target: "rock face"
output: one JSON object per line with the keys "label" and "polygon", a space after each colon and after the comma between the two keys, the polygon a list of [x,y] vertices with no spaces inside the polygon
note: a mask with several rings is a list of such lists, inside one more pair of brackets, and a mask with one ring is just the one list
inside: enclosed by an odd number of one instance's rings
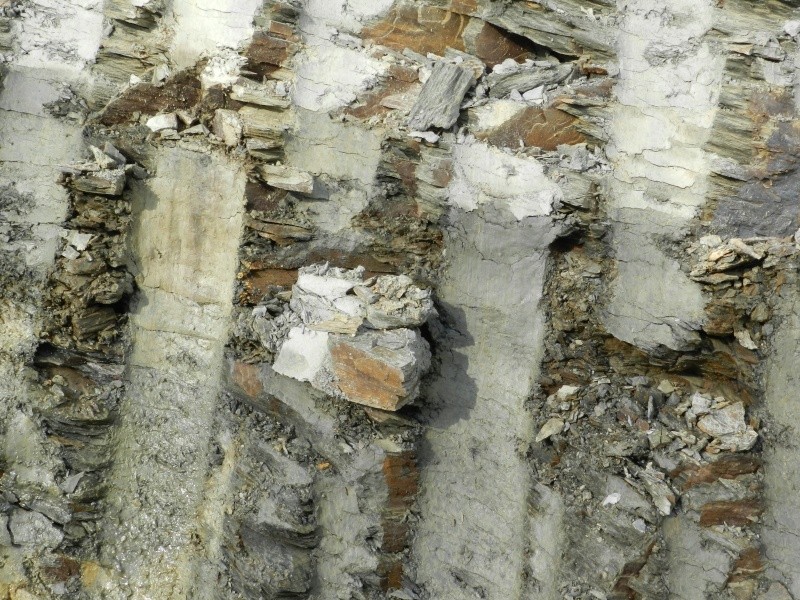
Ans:
{"label": "rock face", "polygon": [[491,0],[0,0],[0,599],[304,600],[800,599],[800,459],[796,439],[800,325],[798,188],[800,15],[795,0],[669,0],[496,2]]}

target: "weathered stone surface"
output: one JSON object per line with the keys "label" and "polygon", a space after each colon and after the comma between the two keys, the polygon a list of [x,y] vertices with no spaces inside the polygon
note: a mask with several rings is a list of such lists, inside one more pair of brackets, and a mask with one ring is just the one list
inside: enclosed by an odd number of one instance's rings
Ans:
{"label": "weathered stone surface", "polygon": [[416,398],[419,392],[419,382],[422,374],[428,369],[430,362],[430,352],[427,344],[418,333],[407,329],[397,329],[383,332],[368,332],[351,339],[341,337],[331,338],[330,349],[332,361],[332,371],[336,378],[336,385],[348,400],[383,410],[394,411]]}
{"label": "weathered stone surface", "polygon": [[54,525],[50,520],[40,513],[16,508],[11,514],[8,525],[11,538],[14,544],[21,545],[36,546],[42,548],[53,548],[60,544],[64,536]]}
{"label": "weathered stone surface", "polygon": [[259,173],[266,183],[277,188],[307,194],[311,194],[314,189],[314,179],[311,174],[289,167],[285,166],[264,164],[259,166]]}
{"label": "weathered stone surface", "polygon": [[77,190],[92,194],[96,194],[114,196],[119,196],[123,191],[126,181],[126,172],[122,169],[117,169],[113,170],[103,170],[93,173],[89,173],[75,177],[70,182],[71,187]]}
{"label": "weathered stone surface", "polygon": [[715,440],[713,444],[721,450],[742,451],[751,449],[758,439],[758,434],[752,428],[748,427],[744,420],[745,414],[744,406],[741,401],[717,410],[712,410],[698,420],[697,425],[698,429],[714,437]]}
{"label": "weathered stone surface", "polygon": [[243,128],[239,115],[236,111],[224,109],[217,109],[214,116],[212,130],[226,145],[232,147],[238,145],[242,138]]}
{"label": "weathered stone surface", "polygon": [[748,499],[747,500],[725,501],[710,502],[701,508],[700,521],[700,525],[704,527],[709,527],[718,525],[739,526],[747,526],[756,522],[763,511],[763,505],[758,499]]}
{"label": "weathered stone surface", "polygon": [[460,66],[440,61],[435,64],[429,78],[423,86],[419,96],[411,110],[408,122],[410,128],[416,130],[425,130],[431,127],[450,128],[457,120],[462,100],[473,82],[473,75],[467,70]]}
{"label": "weathered stone surface", "polygon": [[550,64],[536,64],[531,61],[531,65],[524,65],[518,68],[505,70],[497,69],[485,78],[489,88],[489,96],[495,98],[503,98],[514,90],[523,94],[528,91],[540,86],[559,83],[568,77],[573,71],[573,65],[569,64],[554,65]]}

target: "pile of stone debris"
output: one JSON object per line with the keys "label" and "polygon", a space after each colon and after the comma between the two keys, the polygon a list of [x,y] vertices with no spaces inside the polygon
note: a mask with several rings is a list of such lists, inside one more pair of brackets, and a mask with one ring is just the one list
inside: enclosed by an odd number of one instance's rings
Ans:
{"label": "pile of stone debris", "polygon": [[[381,275],[365,279],[363,266],[350,270],[332,267],[325,263],[301,268],[291,293],[283,292],[273,299],[270,306],[258,305],[246,319],[250,329],[267,349],[275,355],[274,369],[277,373],[303,381],[329,394],[379,409],[397,410],[418,396],[420,379],[430,365],[430,349],[418,330],[434,312],[431,291],[417,287],[409,277],[402,275]],[[283,304],[279,313],[275,303]]]}

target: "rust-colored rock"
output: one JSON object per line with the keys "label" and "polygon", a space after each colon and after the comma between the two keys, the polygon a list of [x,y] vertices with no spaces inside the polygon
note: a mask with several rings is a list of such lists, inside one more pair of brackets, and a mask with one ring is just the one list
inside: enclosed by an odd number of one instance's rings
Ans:
{"label": "rust-colored rock", "polygon": [[762,462],[758,457],[740,454],[723,455],[717,462],[701,465],[682,465],[670,473],[670,478],[683,492],[697,485],[714,482],[720,479],[734,479],[741,475],[755,473],[761,466]]}
{"label": "rust-colored rock", "polygon": [[560,110],[552,108],[527,107],[509,119],[501,125],[491,129],[474,133],[477,138],[496,146],[519,149],[521,145],[525,147],[536,147],[550,151],[556,150],[558,146],[563,144],[572,145],[585,142],[586,138],[575,126],[577,119]]}
{"label": "rust-colored rock", "polygon": [[471,18],[439,8],[415,4],[400,3],[389,12],[385,19],[365,29],[361,35],[366,39],[402,52],[406,47],[423,54],[430,52],[440,55],[444,54],[446,48],[450,47],[459,50],[466,50],[461,36]]}
{"label": "rust-colored rock", "polygon": [[289,288],[297,281],[297,269],[263,268],[265,269],[255,269],[248,272],[242,278],[242,292],[240,296],[240,302],[247,304],[255,304],[259,302],[271,286],[278,286]]}
{"label": "rust-colored rock", "polygon": [[700,525],[706,527],[718,525],[741,526],[750,526],[757,522],[764,509],[760,500],[755,498],[733,501],[715,501],[707,503],[701,508]]}
{"label": "rust-colored rock", "polygon": [[759,549],[755,547],[748,547],[739,554],[730,571],[729,582],[734,581],[739,581],[754,575],[764,570],[765,566]]}
{"label": "rust-colored rock", "polygon": [[101,124],[111,125],[129,122],[133,122],[136,117],[135,113],[148,114],[166,113],[182,109],[188,109],[199,103],[201,92],[201,85],[199,80],[193,72],[183,71],[170,78],[160,86],[144,83],[128,89],[119,97],[111,101],[105,109],[100,119]]}
{"label": "rust-colored rock", "polygon": [[232,380],[244,393],[251,397],[258,397],[263,391],[263,384],[260,379],[260,367],[257,365],[249,364],[239,361],[235,361],[232,366]]}
{"label": "rust-colored rock", "polygon": [[245,54],[247,61],[245,69],[255,74],[257,79],[267,76],[277,70],[290,55],[293,45],[287,38],[285,30],[280,32],[255,32],[252,41]]}
{"label": "rust-colored rock", "polygon": [[338,386],[346,397],[352,401],[385,410],[398,410],[405,402],[407,393],[404,387],[402,371],[345,342],[339,342],[331,348],[334,372],[338,380]]}
{"label": "rust-colored rock", "polygon": [[402,3],[392,9],[385,19],[365,29],[363,38],[399,51],[409,48],[422,54],[432,53],[442,56],[448,47],[475,55],[491,67],[508,58],[523,60],[531,56],[531,52],[516,37],[480,19],[469,16],[477,11],[475,0],[460,0],[452,3],[451,10],[436,7],[407,3]]}

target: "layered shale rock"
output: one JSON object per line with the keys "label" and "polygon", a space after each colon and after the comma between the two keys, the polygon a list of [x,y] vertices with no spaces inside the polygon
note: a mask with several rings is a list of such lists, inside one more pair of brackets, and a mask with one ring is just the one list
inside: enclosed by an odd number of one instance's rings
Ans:
{"label": "layered shale rock", "polygon": [[798,345],[797,66],[800,15],[795,1],[479,0],[108,0],[104,3],[12,0],[0,7],[0,598],[415,600],[629,599],[746,600],[800,598],[800,526],[794,501],[800,481],[795,443]]}

